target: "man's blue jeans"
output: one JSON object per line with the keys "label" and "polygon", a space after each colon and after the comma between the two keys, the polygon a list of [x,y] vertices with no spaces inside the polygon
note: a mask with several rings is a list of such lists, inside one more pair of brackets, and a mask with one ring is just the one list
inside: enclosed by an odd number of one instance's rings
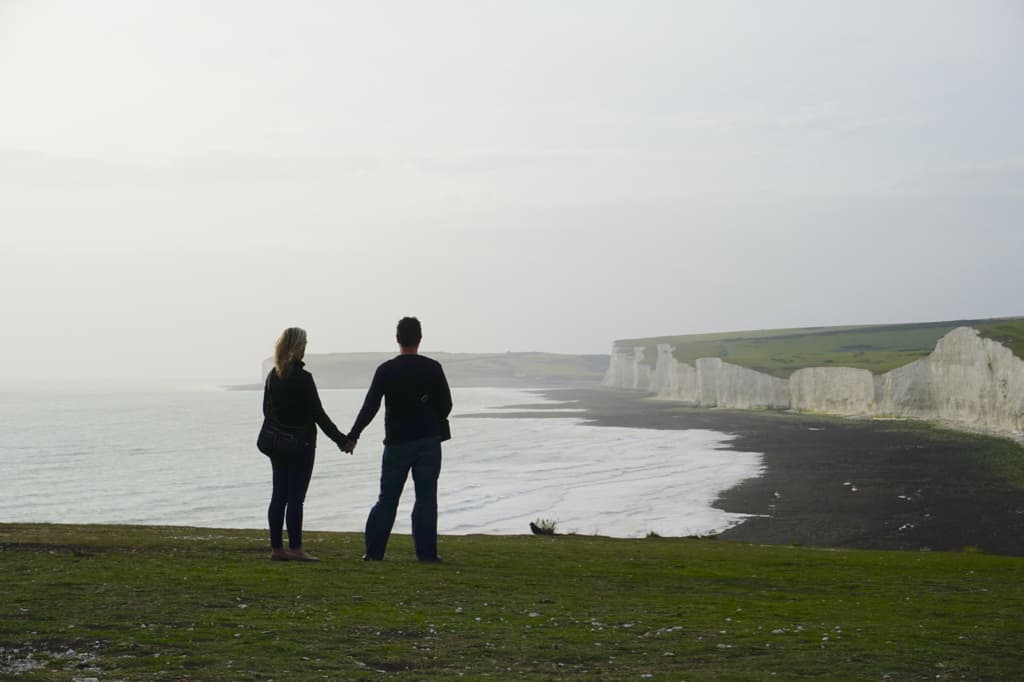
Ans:
{"label": "man's blue jeans", "polygon": [[407,442],[385,445],[383,454],[379,497],[367,520],[365,532],[365,552],[367,558],[377,560],[383,559],[395,519],[400,498],[410,470],[413,477],[416,498],[412,513],[412,533],[417,557],[423,561],[437,558],[437,484],[441,467],[441,445],[436,436]]}

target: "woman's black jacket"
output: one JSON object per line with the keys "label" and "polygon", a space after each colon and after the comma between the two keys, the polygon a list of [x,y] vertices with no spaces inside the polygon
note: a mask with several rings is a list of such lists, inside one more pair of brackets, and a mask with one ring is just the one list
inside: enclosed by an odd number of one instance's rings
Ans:
{"label": "woman's black jacket", "polygon": [[268,376],[263,397],[263,413],[265,417],[270,416],[285,426],[293,427],[305,434],[309,443],[315,445],[317,424],[331,440],[340,445],[347,441],[347,436],[339,430],[326,413],[321,403],[313,377],[309,371],[305,370],[303,361],[295,361],[283,378],[278,376],[276,369],[272,369]]}

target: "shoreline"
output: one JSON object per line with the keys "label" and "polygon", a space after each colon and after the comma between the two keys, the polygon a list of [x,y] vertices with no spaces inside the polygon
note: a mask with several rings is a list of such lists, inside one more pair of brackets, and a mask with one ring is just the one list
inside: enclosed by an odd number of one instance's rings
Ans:
{"label": "shoreline", "polygon": [[[734,435],[727,449],[763,453],[764,473],[720,493],[713,506],[728,512],[746,514],[751,517],[716,536],[722,539],[761,544],[786,544],[841,548],[906,550],[971,551],[1024,557],[1024,487],[1016,483],[1024,472],[1024,447],[1007,437],[967,432],[918,421],[874,421],[784,412],[696,408],[639,394],[595,387],[584,389],[536,389],[537,394],[586,411],[578,414],[589,425],[660,429],[708,429]],[[524,405],[539,417],[545,405]]]}

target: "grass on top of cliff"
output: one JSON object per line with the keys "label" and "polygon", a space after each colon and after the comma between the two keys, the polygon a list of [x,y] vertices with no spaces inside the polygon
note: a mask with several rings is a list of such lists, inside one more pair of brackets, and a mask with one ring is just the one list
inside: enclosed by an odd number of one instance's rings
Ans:
{"label": "grass on top of cliff", "polygon": [[133,680],[509,679],[698,680],[829,679],[1014,679],[1024,665],[1024,560],[973,553],[913,553],[756,546],[697,539],[620,540],[588,536],[444,537],[445,564],[419,564],[413,559],[408,536],[396,536],[386,562],[360,562],[361,537],[352,534],[310,533],[308,547],[324,559],[318,564],[268,562],[263,531],[155,527],[0,525],[0,548],[5,596],[0,602],[0,677],[28,680],[110,679]]}
{"label": "grass on top of cliff", "polygon": [[796,370],[811,367],[852,367],[882,373],[910,363],[931,353],[939,339],[956,327],[969,326],[978,330],[983,337],[990,338],[1006,345],[1020,358],[1024,358],[1024,317],[908,324],[768,330],[629,339],[616,341],[618,347],[642,346],[645,350],[645,359],[653,366],[656,361],[658,344],[668,344],[674,347],[674,358],[692,365],[700,357],[717,357],[731,363],[786,379]]}

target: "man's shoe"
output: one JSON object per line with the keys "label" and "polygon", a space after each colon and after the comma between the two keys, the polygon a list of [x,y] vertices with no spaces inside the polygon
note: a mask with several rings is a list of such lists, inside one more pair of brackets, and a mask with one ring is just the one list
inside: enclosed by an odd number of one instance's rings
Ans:
{"label": "man's shoe", "polygon": [[378,558],[374,557],[364,554],[362,557],[363,562],[364,561],[382,561],[383,557]]}
{"label": "man's shoe", "polygon": [[439,556],[435,556],[433,557],[418,557],[418,561],[425,563],[443,563],[443,559]]}

